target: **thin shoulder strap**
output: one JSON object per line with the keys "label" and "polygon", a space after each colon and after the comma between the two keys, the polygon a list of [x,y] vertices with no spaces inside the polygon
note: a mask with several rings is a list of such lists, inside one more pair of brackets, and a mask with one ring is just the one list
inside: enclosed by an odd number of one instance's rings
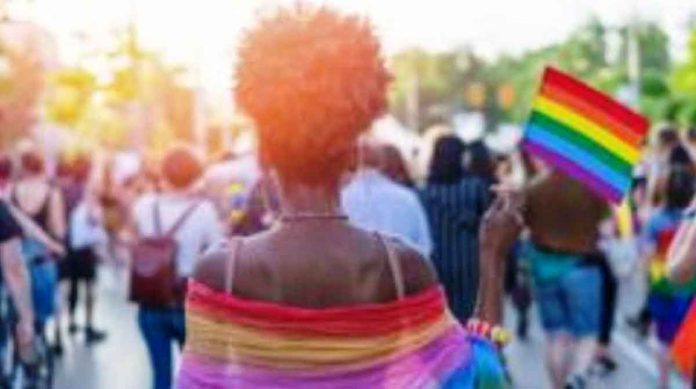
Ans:
{"label": "thin shoulder strap", "polygon": [[153,220],[154,232],[157,237],[162,236],[161,215],[160,208],[158,200],[159,199],[155,199],[153,203]]}
{"label": "thin shoulder strap", "polygon": [[405,287],[401,265],[395,249],[390,240],[380,233],[375,233],[375,234],[382,245],[386,250],[388,262],[393,278],[398,299],[400,300],[405,297]]}
{"label": "thin shoulder strap", "polygon": [[193,204],[189,206],[174,224],[166,233],[165,236],[170,237],[174,236],[177,232],[183,225],[196,208],[200,205],[201,201],[196,200]]}
{"label": "thin shoulder strap", "polygon": [[229,249],[229,253],[227,257],[226,269],[225,274],[225,290],[228,294],[232,294],[233,290],[236,267],[237,258],[243,244],[242,238],[234,238],[227,244],[230,245]]}
{"label": "thin shoulder strap", "polygon": [[10,201],[17,209],[21,208],[20,204],[18,202],[18,195],[17,191],[18,191],[17,187],[16,183],[14,186],[13,184],[10,190]]}

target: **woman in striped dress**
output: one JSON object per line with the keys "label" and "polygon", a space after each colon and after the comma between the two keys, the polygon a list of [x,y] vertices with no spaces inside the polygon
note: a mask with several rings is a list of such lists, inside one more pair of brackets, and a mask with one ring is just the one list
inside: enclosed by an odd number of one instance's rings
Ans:
{"label": "woman in striped dress", "polygon": [[427,184],[420,194],[429,219],[434,245],[432,260],[436,268],[439,278],[445,289],[451,310],[460,321],[464,321],[471,316],[475,306],[479,275],[478,258],[479,251],[478,242],[478,232],[481,218],[491,201],[490,190],[481,178],[466,173],[463,164],[465,145],[459,138],[453,135],[445,135],[437,140],[430,165]]}

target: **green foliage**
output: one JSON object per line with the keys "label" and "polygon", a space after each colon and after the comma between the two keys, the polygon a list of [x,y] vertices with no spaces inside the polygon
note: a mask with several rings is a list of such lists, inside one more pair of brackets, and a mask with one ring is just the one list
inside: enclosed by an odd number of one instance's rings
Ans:
{"label": "green foliage", "polygon": [[175,140],[191,141],[193,137],[191,125],[193,118],[193,92],[180,83],[182,68],[166,64],[157,53],[146,51],[139,46],[134,30],[129,29],[117,36],[117,46],[92,54],[101,60],[105,60],[109,68],[108,78],[100,83],[89,69],[79,67],[63,69],[49,76],[49,87],[44,100],[44,110],[48,119],[72,131],[74,142],[116,148],[128,145],[159,150]]}
{"label": "green foliage", "polygon": [[688,48],[688,53],[685,61],[674,68],[671,79],[671,85],[674,92],[674,103],[671,105],[669,115],[679,124],[683,126],[692,126],[696,125],[696,28],[691,33]]}
{"label": "green foliage", "polygon": [[[397,116],[407,122],[409,94],[413,94],[413,79],[418,77],[419,117],[424,118],[436,107],[445,108],[444,112],[450,114],[457,110],[479,110],[485,114],[488,129],[494,128],[501,121],[524,122],[539,84],[539,78],[545,66],[551,65],[579,77],[599,89],[612,94],[628,82],[629,28],[608,30],[598,19],[591,19],[562,42],[514,56],[503,55],[490,62],[485,61],[470,50],[462,50],[446,53],[433,54],[418,50],[411,50],[399,53],[391,59],[396,82],[391,94],[392,107]],[[640,48],[641,106],[649,116],[655,119],[661,119],[669,109],[667,102],[671,95],[671,86],[667,76],[670,66],[667,34],[655,23],[639,23],[632,27]],[[484,86],[485,96],[481,106],[469,104],[466,91],[479,84]],[[615,34],[620,40],[617,55],[607,58],[610,34]],[[683,76],[691,89],[696,92],[696,71]],[[512,99],[503,103],[497,97],[503,88],[511,91]],[[430,124],[432,120],[421,120],[420,131]],[[696,44],[695,39],[693,67],[696,70]]]}

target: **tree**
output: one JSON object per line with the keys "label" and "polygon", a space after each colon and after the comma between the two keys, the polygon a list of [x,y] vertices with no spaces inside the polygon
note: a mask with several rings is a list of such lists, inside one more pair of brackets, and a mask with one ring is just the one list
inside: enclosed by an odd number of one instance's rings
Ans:
{"label": "tree", "polygon": [[28,49],[20,51],[0,44],[0,147],[7,147],[19,138],[27,136],[36,120],[36,108],[44,83],[43,77],[44,72],[41,64],[34,52]]}
{"label": "tree", "polygon": [[152,149],[159,152],[176,140],[193,141],[192,125],[194,93],[181,82],[182,68],[166,64],[156,53],[145,50],[140,46],[133,28],[118,33],[115,47],[93,54],[106,62],[110,73],[105,81],[98,83],[95,75],[88,69],[81,67],[66,68],[51,75],[45,106],[48,119],[70,130],[78,141],[102,146],[112,149],[127,146]]}
{"label": "tree", "polygon": [[671,83],[674,93],[673,98],[669,105],[669,113],[672,119],[685,126],[692,126],[696,125],[696,28],[691,31],[688,48],[688,53],[685,61],[674,68],[671,79]]}

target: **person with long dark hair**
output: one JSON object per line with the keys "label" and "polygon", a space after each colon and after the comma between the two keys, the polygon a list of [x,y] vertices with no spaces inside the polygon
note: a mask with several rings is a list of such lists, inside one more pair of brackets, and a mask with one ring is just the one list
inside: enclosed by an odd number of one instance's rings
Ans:
{"label": "person with long dark hair", "polygon": [[470,174],[479,178],[484,181],[484,183],[490,186],[495,185],[498,181],[495,170],[496,165],[491,151],[483,141],[479,140],[467,145],[465,170]]}
{"label": "person with long dark hair", "polygon": [[[177,388],[412,388],[453,387],[462,388],[504,388],[508,386],[496,351],[476,333],[464,330],[447,311],[443,293],[428,262],[418,251],[395,239],[352,226],[341,209],[340,192],[344,176],[357,162],[358,139],[386,108],[386,88],[389,78],[380,53],[379,43],[368,23],[358,16],[345,16],[330,9],[303,6],[279,10],[251,30],[242,42],[237,67],[235,97],[241,109],[256,122],[260,158],[280,197],[280,220],[269,230],[247,238],[235,238],[204,256],[196,269],[187,297],[187,340]],[[484,251],[478,319],[490,323],[479,328],[495,328],[500,319],[502,256],[519,231],[517,202],[499,202],[491,211],[482,231]]]}
{"label": "person with long dark hair", "polygon": [[465,322],[473,313],[477,295],[479,275],[479,256],[478,233],[481,219],[491,200],[491,190],[482,179],[466,173],[464,167],[465,144],[455,135],[446,135],[436,141],[426,184],[421,193],[421,198],[428,216],[434,245],[432,260],[447,294],[450,307],[457,318]]}

